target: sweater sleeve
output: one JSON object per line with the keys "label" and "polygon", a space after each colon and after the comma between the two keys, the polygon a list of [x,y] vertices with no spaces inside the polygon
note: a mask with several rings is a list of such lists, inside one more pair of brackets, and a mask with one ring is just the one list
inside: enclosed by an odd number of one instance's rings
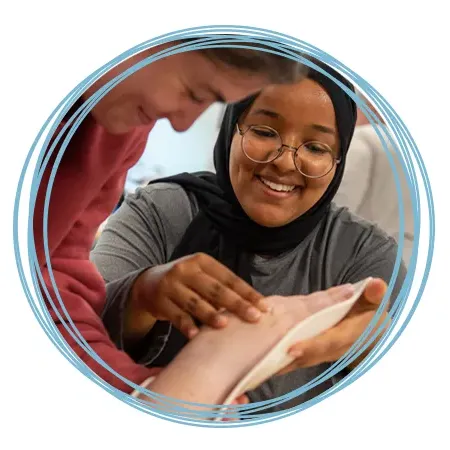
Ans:
{"label": "sweater sleeve", "polygon": [[127,348],[124,339],[124,311],[136,278],[145,270],[168,262],[171,254],[185,233],[197,210],[197,206],[179,184],[157,183],[137,190],[134,194],[128,196],[119,210],[110,217],[95,247],[91,253],[91,258],[106,282],[106,304],[103,313],[103,321],[113,341],[118,348],[125,350],[141,364],[150,364],[163,348],[171,330],[171,325],[167,322],[160,322],[154,328],[149,342],[141,342],[145,351],[136,353],[135,349]]}
{"label": "sweater sleeve", "polygon": [[139,385],[154,372],[137,364],[125,353],[119,350],[111,340],[103,324],[100,316],[105,304],[105,287],[103,279],[89,259],[89,254],[97,228],[112,211],[122,191],[127,170],[136,162],[145,147],[145,140],[148,133],[128,137],[116,138],[97,128],[87,136],[78,134],[62,159],[52,189],[48,219],[48,244],[53,275],[62,303],[58,301],[51,281],[49,268],[44,258],[43,245],[43,210],[45,194],[48,186],[52,163],[47,166],[40,184],[33,217],[36,251],[45,286],[55,307],[51,307],[49,300],[42,288],[46,304],[57,328],[68,344],[87,366],[109,384],[126,392],[132,392],[132,388],[97,362],[76,341],[66,327],[71,327],[64,310],[66,310],[79,333],[99,358],[124,378]]}

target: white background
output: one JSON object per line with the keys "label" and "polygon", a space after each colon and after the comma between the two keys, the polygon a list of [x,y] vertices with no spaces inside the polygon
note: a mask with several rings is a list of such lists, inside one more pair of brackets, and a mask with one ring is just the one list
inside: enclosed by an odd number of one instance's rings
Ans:
{"label": "white background", "polygon": [[[448,425],[449,386],[445,368],[449,353],[449,299],[444,284],[447,277],[449,249],[445,221],[449,204],[447,194],[450,165],[448,73],[444,73],[448,55],[448,16],[438,1],[428,1],[418,8],[410,2],[380,1],[375,2],[347,1],[295,2],[192,1],[140,2],[129,0],[118,3],[91,0],[72,2],[4,2],[0,12],[2,57],[0,122],[2,166],[2,230],[1,237],[2,323],[0,327],[2,351],[0,412],[0,447],[8,450],[21,447],[55,449],[114,449],[151,448],[157,446],[187,448],[278,448],[282,445],[295,448],[389,449],[427,446],[432,449],[449,448]],[[207,429],[177,425],[142,414],[103,391],[74,369],[53,346],[37,323],[26,301],[15,269],[12,246],[12,217],[15,189],[24,158],[36,134],[57,103],[80,81],[100,66],[127,49],[154,36],[182,28],[211,24],[234,24],[256,26],[286,33],[304,40],[328,52],[365,78],[385,97],[401,116],[419,146],[433,186],[437,223],[437,238],[433,267],[421,305],[405,333],[382,361],[360,380],[331,398],[298,415],[266,425],[237,429]]]}

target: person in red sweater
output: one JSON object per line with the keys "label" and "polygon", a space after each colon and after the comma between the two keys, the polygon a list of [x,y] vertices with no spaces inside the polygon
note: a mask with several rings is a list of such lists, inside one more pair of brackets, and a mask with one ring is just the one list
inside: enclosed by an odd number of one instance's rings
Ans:
{"label": "person in red sweater", "polygon": [[[127,172],[138,160],[144,151],[149,133],[157,119],[167,118],[176,131],[185,131],[214,102],[235,102],[258,91],[267,84],[296,81],[304,72],[304,67],[294,61],[263,51],[227,48],[215,48],[181,53],[164,58],[145,66],[126,78],[103,97],[79,126],[65,151],[52,186],[48,215],[48,248],[53,275],[66,309],[79,332],[101,359],[123,377],[137,384],[147,379],[154,371],[137,364],[126,354],[118,350],[110,340],[100,317],[105,304],[105,287],[103,279],[88,258],[97,229],[113,210],[122,193]],[[130,386],[101,366],[78,345],[63,325],[68,320],[61,308],[53,289],[45,256],[43,238],[44,202],[51,172],[57,151],[55,150],[46,168],[38,190],[33,219],[36,254],[45,285],[63,320],[49,307],[53,319],[63,337],[83,361],[99,376],[117,389],[127,392],[134,391]],[[149,56],[170,46],[166,44],[141,52],[118,65],[87,89],[72,110],[88,99],[110,80]],[[260,299],[257,295],[251,299],[243,299],[250,304]],[[64,121],[72,115],[70,111]]]}

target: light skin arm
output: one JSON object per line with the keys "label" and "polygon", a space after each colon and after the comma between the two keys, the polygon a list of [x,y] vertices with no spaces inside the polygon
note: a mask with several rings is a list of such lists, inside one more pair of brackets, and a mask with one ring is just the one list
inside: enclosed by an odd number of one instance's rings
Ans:
{"label": "light skin arm", "polygon": [[[242,321],[233,315],[229,315],[228,326],[217,331],[206,326],[202,328],[199,334],[187,344],[177,356],[150,385],[149,389],[154,392],[184,401],[208,404],[220,404],[243,376],[296,324],[318,311],[349,298],[353,292],[352,286],[346,285],[306,296],[270,297],[266,299],[271,307],[270,312],[264,314],[261,320],[254,325]],[[180,373],[183,373],[183,383],[180,382]],[[205,383],[206,379],[215,381]]]}

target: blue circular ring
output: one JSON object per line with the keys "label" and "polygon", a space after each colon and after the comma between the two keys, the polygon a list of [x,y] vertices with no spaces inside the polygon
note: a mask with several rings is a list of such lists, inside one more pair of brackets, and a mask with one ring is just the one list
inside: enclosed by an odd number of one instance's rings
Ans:
{"label": "blue circular ring", "polygon": [[[355,380],[377,363],[398,338],[410,320],[421,297],[430,269],[434,244],[434,211],[431,190],[424,165],[414,141],[403,123],[392,108],[377,91],[360,77],[331,56],[304,42],[286,35],[256,28],[233,26],[211,26],[193,28],[163,35],[139,45],[112,60],[75,87],[58,106],[41,129],[26,159],[21,175],[16,196],[14,216],[14,242],[17,266],[26,295],[36,317],[48,336],[69,361],[83,373],[112,394],[135,407],[148,413],[176,422],[204,426],[246,426],[269,421],[295,413],[307,408],[338,391]],[[171,54],[201,48],[224,46],[229,47],[235,46],[253,48],[251,44],[266,43],[265,39],[271,39],[270,51],[295,59],[298,51],[321,60],[342,73],[360,89],[379,110],[393,134],[379,135],[390,160],[395,176],[399,200],[400,224],[400,243],[393,275],[379,312],[363,335],[346,354],[321,376],[291,393],[270,401],[260,402],[234,408],[236,415],[249,420],[234,422],[205,422],[194,417],[211,416],[211,413],[190,413],[191,418],[186,417],[188,403],[174,408],[174,413],[159,412],[154,406],[150,407],[109,385],[89,369],[85,365],[61,337],[48,312],[39,286],[42,276],[37,263],[32,232],[32,215],[37,191],[43,171],[56,144],[43,156],[56,127],[83,91],[105,72],[128,57],[152,46],[189,37],[200,37],[196,44],[175,46],[143,61],[119,76],[97,92],[80,110],[60,148],[52,173],[47,194],[44,218],[46,223],[49,197],[54,177],[65,148],[79,124],[96,102],[125,77],[147,64]],[[387,332],[371,353],[347,378],[317,397],[294,408],[276,413],[254,414],[256,410],[282,403],[302,393],[336,374],[364,351],[371,342],[361,345],[369,333],[373,330],[392,291],[400,265],[403,246],[404,214],[398,174],[387,149],[388,141],[399,156],[406,175],[413,205],[415,235],[413,252],[408,272],[403,286],[392,308],[392,322]],[[411,288],[417,262],[420,227],[420,208],[416,175],[411,154],[413,155],[425,188],[430,232],[425,272],[416,298],[402,326],[382,352],[377,352],[387,340],[399,320]],[[52,122],[52,126],[38,156],[38,164],[33,176],[28,230],[29,258],[30,267],[35,268],[32,277],[40,308],[36,307],[34,298],[26,281],[19,247],[18,224],[18,214],[24,179],[33,153]],[[134,388],[139,389],[162,402],[169,400],[145,390],[123,378],[101,360],[90,347],[78,331],[70,318],[54,285],[60,307],[66,316],[65,328],[81,347],[100,364]],[[352,92],[347,92],[369,118],[372,124],[379,124],[376,117]],[[45,230],[44,241],[51,280],[55,283],[48,255],[48,244]],[[316,69],[322,70],[309,61],[299,58],[302,62]],[[55,302],[46,292],[47,300],[54,306]],[[253,415],[245,416],[250,410]],[[230,35],[226,33],[240,33],[237,35]]]}

